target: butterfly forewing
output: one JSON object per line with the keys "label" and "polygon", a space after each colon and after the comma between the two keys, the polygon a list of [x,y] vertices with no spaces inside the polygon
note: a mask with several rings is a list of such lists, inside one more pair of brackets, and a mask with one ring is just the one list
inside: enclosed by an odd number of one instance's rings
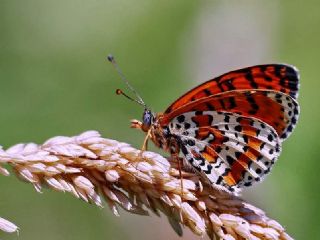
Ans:
{"label": "butterfly forewing", "polygon": [[299,85],[299,74],[296,68],[292,66],[284,64],[267,64],[265,65],[259,65],[245,68],[229,72],[206,82],[189,91],[170,105],[165,112],[167,114],[188,103],[209,96],[228,91],[253,89],[258,90],[272,90],[281,92],[287,94],[293,98],[296,99],[298,95]]}

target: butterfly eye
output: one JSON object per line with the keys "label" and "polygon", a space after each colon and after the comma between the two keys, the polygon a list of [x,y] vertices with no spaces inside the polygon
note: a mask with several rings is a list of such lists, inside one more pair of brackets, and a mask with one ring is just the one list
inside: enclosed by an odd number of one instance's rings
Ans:
{"label": "butterfly eye", "polygon": [[152,113],[151,112],[151,111],[146,109],[143,114],[143,125],[142,127],[144,131],[147,131],[150,127],[152,123],[153,119],[154,118]]}

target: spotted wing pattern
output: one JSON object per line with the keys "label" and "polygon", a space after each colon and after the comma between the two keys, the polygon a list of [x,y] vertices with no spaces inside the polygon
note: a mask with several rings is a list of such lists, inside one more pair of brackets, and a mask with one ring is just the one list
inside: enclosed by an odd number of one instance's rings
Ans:
{"label": "spotted wing pattern", "polygon": [[200,113],[198,112],[189,112],[178,116],[172,120],[169,126],[170,132],[176,136],[181,144],[181,149],[186,159],[198,172],[203,174],[209,181],[217,186],[221,186],[231,191],[235,191],[244,186],[249,186],[256,182],[261,180],[265,174],[267,174],[278,157],[281,149],[280,140],[274,129],[269,125],[257,119],[244,117],[234,113],[207,111]]}
{"label": "spotted wing pattern", "polygon": [[289,65],[277,64],[260,65],[233,71],[211,80],[193,89],[181,97],[168,108],[160,119],[160,126],[169,128],[170,132],[177,140],[186,159],[202,176],[216,187],[236,192],[242,187],[251,185],[259,181],[270,171],[271,167],[277,159],[281,150],[281,142],[288,137],[296,125],[299,113],[299,106],[296,101],[299,85],[299,76],[297,70]]}

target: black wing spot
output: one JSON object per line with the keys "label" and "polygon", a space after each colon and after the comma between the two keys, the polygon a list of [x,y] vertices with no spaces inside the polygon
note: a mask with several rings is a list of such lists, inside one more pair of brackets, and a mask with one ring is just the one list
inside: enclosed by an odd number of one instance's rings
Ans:
{"label": "black wing spot", "polygon": [[244,186],[251,186],[253,184],[250,182],[246,182],[245,181]]}
{"label": "black wing spot", "polygon": [[206,174],[210,174],[212,170],[213,166],[212,168],[212,165],[208,164],[210,165],[207,165],[207,170],[204,170],[205,175]]}
{"label": "black wing spot", "polygon": [[251,106],[254,110],[258,110],[259,108],[259,106],[255,103],[254,102]]}
{"label": "black wing spot", "polygon": [[227,154],[226,159],[229,165],[232,165],[235,160],[230,156],[228,155]]}
{"label": "black wing spot", "polygon": [[206,103],[207,109],[213,111],[215,110],[215,108],[212,104],[208,103]]}
{"label": "black wing spot", "polygon": [[237,105],[236,105],[234,97],[230,97],[232,98],[229,98],[230,108],[231,109],[235,108]]}
{"label": "black wing spot", "polygon": [[276,152],[280,152],[280,145],[278,144],[276,144],[275,149]]}
{"label": "black wing spot", "polygon": [[257,135],[258,137],[261,132],[261,130],[259,129],[257,129],[256,133],[256,137]]}
{"label": "black wing spot", "polygon": [[281,99],[282,97],[282,95],[278,93],[275,95],[276,100],[277,99]]}
{"label": "black wing spot", "polygon": [[221,99],[220,98],[219,102],[223,110],[224,109],[225,111],[226,107],[224,101]]}
{"label": "black wing spot", "polygon": [[205,159],[201,158],[199,159],[197,159],[201,161],[199,164],[199,166],[204,166],[205,164]]}
{"label": "black wing spot", "polygon": [[242,153],[240,152],[235,152],[235,156],[238,160],[239,159]]}
{"label": "black wing spot", "polygon": [[253,88],[257,89],[258,88],[258,84],[255,82],[251,73],[247,73],[245,76],[245,77],[250,83],[250,84],[252,87]]}
{"label": "black wing spot", "polygon": [[296,124],[297,120],[296,118],[292,118],[291,121],[293,124]]}
{"label": "black wing spot", "polygon": [[257,110],[250,110],[249,109],[248,114],[253,115],[255,115],[257,112]]}
{"label": "black wing spot", "polygon": [[181,115],[177,117],[178,122],[181,123],[185,121],[185,116],[183,115]]}
{"label": "black wing spot", "polygon": [[219,154],[220,153],[222,149],[221,146],[218,146],[215,150],[215,152]]}
{"label": "black wing spot", "polygon": [[270,134],[268,135],[268,139],[271,143],[274,139],[274,138],[272,134]]}
{"label": "black wing spot", "polygon": [[239,125],[237,125],[234,129],[238,132],[242,132],[242,127]]}
{"label": "black wing spot", "polygon": [[203,90],[206,95],[208,96],[212,95],[211,91],[209,89],[205,89]]}
{"label": "black wing spot", "polygon": [[181,149],[184,155],[187,155],[189,153],[187,149],[184,145],[183,143],[181,146]]}
{"label": "black wing spot", "polygon": [[264,76],[264,80],[268,82],[272,82],[272,78],[268,76]]}
{"label": "black wing spot", "polygon": [[218,183],[218,185],[222,182],[223,178],[222,176],[219,176],[216,182],[217,185]]}
{"label": "black wing spot", "polygon": [[187,139],[187,144],[191,146],[194,146],[195,145],[195,141],[190,139],[188,141]]}

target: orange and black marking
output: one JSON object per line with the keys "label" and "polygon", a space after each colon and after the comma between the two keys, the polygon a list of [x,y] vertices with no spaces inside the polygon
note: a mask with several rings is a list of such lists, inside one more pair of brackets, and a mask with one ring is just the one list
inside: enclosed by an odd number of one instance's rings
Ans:
{"label": "orange and black marking", "polygon": [[269,90],[278,91],[287,94],[296,100],[299,88],[299,74],[295,67],[283,64],[268,64],[266,65],[259,65],[229,72],[206,82],[189,91],[173,103],[165,112],[167,114],[183,106],[188,103],[195,101],[202,98],[229,91],[248,90]]}
{"label": "orange and black marking", "polygon": [[186,160],[200,173],[205,176],[214,186],[221,186],[229,191],[235,191],[244,186],[249,186],[261,180],[270,170],[272,166],[279,156],[281,149],[281,144],[290,134],[296,125],[299,113],[299,106],[296,100],[298,95],[299,85],[299,73],[293,66],[282,64],[267,64],[249,67],[229,72],[206,82],[189,91],[170,105],[164,113],[151,118],[152,122],[144,130],[150,130],[151,138],[157,146],[174,154],[181,150]]}

